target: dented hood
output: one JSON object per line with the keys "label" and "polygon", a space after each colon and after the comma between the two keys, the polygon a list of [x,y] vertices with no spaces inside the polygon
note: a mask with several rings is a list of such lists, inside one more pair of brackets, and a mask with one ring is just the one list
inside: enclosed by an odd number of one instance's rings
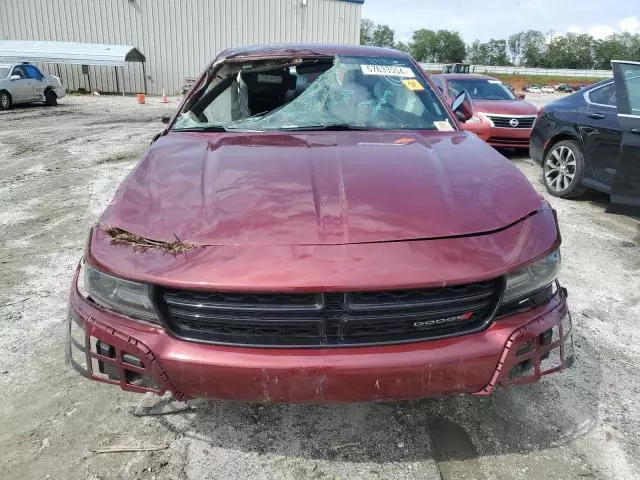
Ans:
{"label": "dented hood", "polygon": [[171,133],[158,139],[120,187],[100,222],[155,240],[180,241],[208,245],[334,245],[436,238],[473,234],[501,229],[519,220],[541,207],[542,201],[525,177],[506,159],[473,135],[465,132],[384,133],[369,131],[365,132],[247,133]]}

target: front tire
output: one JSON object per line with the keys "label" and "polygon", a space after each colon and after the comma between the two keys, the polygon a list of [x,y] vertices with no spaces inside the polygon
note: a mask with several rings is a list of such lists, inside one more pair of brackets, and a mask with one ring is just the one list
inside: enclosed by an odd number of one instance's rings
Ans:
{"label": "front tire", "polygon": [[10,94],[6,91],[0,91],[0,110],[8,110],[12,108],[12,99]]}
{"label": "front tire", "polygon": [[584,155],[579,145],[574,140],[563,140],[553,145],[549,150],[545,156],[543,166],[543,179],[546,189],[551,195],[563,198],[576,198],[582,196],[586,192],[586,188],[581,183],[584,176],[585,168]]}
{"label": "front tire", "polygon": [[48,106],[56,106],[57,104],[57,96],[53,90],[47,90],[44,92],[45,96],[45,104]]}

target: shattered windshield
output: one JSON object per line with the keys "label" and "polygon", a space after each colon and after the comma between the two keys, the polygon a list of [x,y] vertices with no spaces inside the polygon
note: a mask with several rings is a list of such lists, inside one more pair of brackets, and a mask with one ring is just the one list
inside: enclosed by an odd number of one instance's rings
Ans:
{"label": "shattered windshield", "polygon": [[173,131],[223,130],[227,131],[308,130],[339,128],[346,129],[451,129],[447,113],[437,96],[408,59],[340,56],[334,58],[314,59],[272,66],[246,65],[211,83],[196,102],[189,102],[173,126]]}

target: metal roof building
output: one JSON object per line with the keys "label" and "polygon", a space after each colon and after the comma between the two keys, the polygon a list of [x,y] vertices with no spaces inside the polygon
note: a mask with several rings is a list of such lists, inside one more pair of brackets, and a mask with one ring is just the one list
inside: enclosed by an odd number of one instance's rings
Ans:
{"label": "metal roof building", "polygon": [[54,74],[59,73],[68,90],[87,89],[90,81],[93,88],[103,91],[115,92],[123,88],[128,92],[143,91],[145,75],[149,93],[161,94],[164,88],[169,93],[178,93],[185,77],[197,76],[218,52],[226,48],[252,44],[296,42],[313,43],[358,43],[362,0],[72,0],[58,0],[54,2],[43,2],[39,0],[3,0],[3,13],[0,17],[0,40],[29,40],[134,46],[146,59],[146,63],[126,63],[118,87],[114,67],[96,66],[89,69],[90,80],[79,65],[63,64],[58,70],[54,65],[35,60],[44,70]]}

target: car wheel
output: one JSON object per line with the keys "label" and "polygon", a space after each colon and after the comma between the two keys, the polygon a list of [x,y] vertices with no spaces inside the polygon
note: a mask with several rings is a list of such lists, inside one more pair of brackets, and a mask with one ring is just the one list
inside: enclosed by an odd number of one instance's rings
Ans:
{"label": "car wheel", "polygon": [[586,188],[581,184],[584,173],[584,157],[581,149],[575,141],[569,140],[565,140],[557,143],[552,146],[545,157],[543,169],[543,177],[546,188],[551,195],[563,198],[575,198],[585,194]]}
{"label": "car wheel", "polygon": [[57,104],[57,96],[53,90],[46,90],[45,93],[45,104],[48,106],[56,106]]}
{"label": "car wheel", "polygon": [[6,91],[1,91],[0,94],[0,110],[7,110],[11,109],[12,105],[12,99],[10,94]]}

